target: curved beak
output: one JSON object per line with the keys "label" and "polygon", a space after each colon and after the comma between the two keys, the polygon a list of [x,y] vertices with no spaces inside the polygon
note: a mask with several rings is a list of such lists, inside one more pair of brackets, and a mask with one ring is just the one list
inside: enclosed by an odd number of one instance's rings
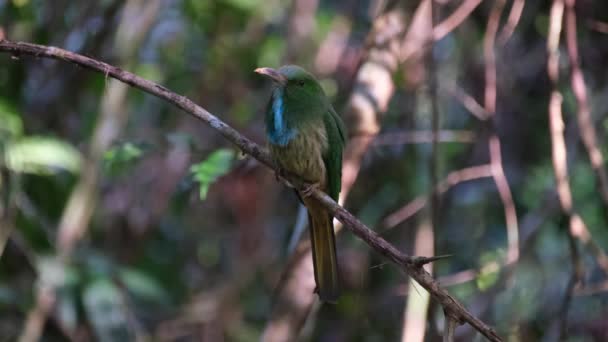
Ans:
{"label": "curved beak", "polygon": [[287,82],[287,80],[285,76],[276,70],[272,68],[265,67],[261,67],[261,68],[254,69],[256,73],[266,76],[272,79],[276,83],[281,85],[285,85]]}

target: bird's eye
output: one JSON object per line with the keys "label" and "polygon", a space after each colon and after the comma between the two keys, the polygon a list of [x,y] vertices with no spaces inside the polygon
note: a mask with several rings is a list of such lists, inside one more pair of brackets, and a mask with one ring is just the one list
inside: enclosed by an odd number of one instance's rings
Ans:
{"label": "bird's eye", "polygon": [[299,86],[304,86],[305,82],[302,80],[300,81],[298,81],[297,84]]}

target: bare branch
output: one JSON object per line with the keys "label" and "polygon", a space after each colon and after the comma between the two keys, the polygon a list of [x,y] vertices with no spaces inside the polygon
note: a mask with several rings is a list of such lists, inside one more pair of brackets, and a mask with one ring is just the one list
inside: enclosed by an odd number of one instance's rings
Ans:
{"label": "bare branch", "polygon": [[485,108],[478,103],[472,96],[468,94],[461,88],[454,84],[450,84],[452,85],[442,86],[443,90],[447,91],[447,93],[454,97],[456,100],[460,101],[463,106],[473,115],[479,119],[483,121],[488,119],[491,114],[487,112]]}
{"label": "bare branch", "polygon": [[440,40],[453,30],[465,20],[476,7],[480,4],[482,0],[465,0],[449,17],[442,22],[437,25],[433,30],[433,40]]}
{"label": "bare branch", "polygon": [[429,257],[415,257],[413,263],[419,267],[421,267],[429,263],[431,263],[442,259],[446,259],[451,257],[454,255],[448,254],[444,255],[441,255]]}
{"label": "bare branch", "polygon": [[457,320],[447,314],[445,314],[444,330],[443,335],[443,342],[453,342],[454,340],[455,334],[455,330],[458,325],[459,324]]}
{"label": "bare branch", "polygon": [[608,34],[608,23],[602,21],[590,19],[588,19],[586,23],[589,28],[596,31],[601,33]]}
{"label": "bare branch", "polygon": [[562,210],[569,218],[569,229],[567,233],[570,248],[572,264],[572,272],[560,310],[560,322],[562,339],[567,335],[566,321],[574,287],[581,280],[582,270],[575,240],[575,228],[577,224],[584,226],[583,222],[573,210],[570,186],[568,181],[567,152],[564,137],[564,125],[561,106],[562,102],[562,96],[558,88],[559,74],[559,42],[562,29],[564,6],[564,0],[554,0],[551,9],[547,47],[548,57],[548,75],[553,87],[549,104],[549,120],[552,148],[552,158],[559,200]]}
{"label": "bare branch", "polygon": [[515,29],[520,21],[523,11],[525,4],[525,0],[514,0],[508,17],[507,22],[503,28],[499,36],[499,40],[502,45],[507,42],[514,32]]}
{"label": "bare branch", "polygon": [[492,175],[498,190],[504,208],[507,231],[507,264],[514,263],[519,257],[519,230],[517,216],[510,188],[504,170],[502,162],[501,143],[494,126],[494,118],[496,111],[497,83],[496,57],[495,50],[495,42],[501,15],[505,4],[505,0],[497,0],[489,16],[484,41],[484,55],[486,67],[485,72],[485,83],[484,105],[485,109],[489,115],[490,123],[493,129],[488,141],[488,145],[490,156],[490,160]]}
{"label": "bare branch", "polygon": [[[3,40],[0,44],[0,52],[7,52],[16,56],[27,55],[57,59],[76,64],[85,68],[99,72],[123,82],[148,93],[163,99],[206,123],[212,128],[238,147],[245,153],[250,155],[274,170],[269,154],[262,148],[186,97],[177,94],[160,85],[103,62],[58,48],[20,42],[14,42]],[[396,248],[366,226],[327,195],[319,190],[314,190],[311,196],[317,200],[335,217],[340,221],[351,231],[376,251],[397,265],[422,286],[441,304],[444,309],[455,315],[461,320],[468,323],[491,341],[502,341],[495,331],[473,315],[446,291],[425,271],[414,263],[414,258],[401,252]],[[296,189],[303,189],[306,185],[298,179],[289,176],[289,182],[295,185]]]}

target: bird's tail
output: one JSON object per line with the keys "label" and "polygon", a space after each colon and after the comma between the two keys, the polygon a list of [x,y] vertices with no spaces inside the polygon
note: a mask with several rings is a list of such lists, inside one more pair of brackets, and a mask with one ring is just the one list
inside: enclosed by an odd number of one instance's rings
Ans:
{"label": "bird's tail", "polygon": [[313,256],[314,273],[316,282],[318,295],[322,301],[329,302],[336,302],[339,295],[338,272],[335,238],[332,218],[322,206],[315,199],[305,199],[304,201],[309,212],[310,234]]}

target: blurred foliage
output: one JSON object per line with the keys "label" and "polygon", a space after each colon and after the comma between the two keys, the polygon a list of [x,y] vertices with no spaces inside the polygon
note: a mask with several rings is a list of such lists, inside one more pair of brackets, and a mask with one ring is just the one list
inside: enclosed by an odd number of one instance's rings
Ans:
{"label": "blurred foliage", "polygon": [[104,165],[106,168],[107,172],[111,174],[120,172],[123,169],[127,168],[132,165],[142,156],[143,152],[142,148],[131,142],[126,142],[126,143],[115,146],[105,151],[104,156]]}
{"label": "blurred foliage", "polygon": [[80,168],[80,153],[71,145],[54,138],[31,136],[16,140],[8,144],[5,148],[4,154],[6,167],[13,172],[40,174],[47,174],[51,173],[55,170],[60,169],[77,173]]}
{"label": "blurred foliage", "polygon": [[199,183],[199,196],[201,200],[204,200],[207,196],[210,186],[215,180],[228,172],[234,158],[234,151],[226,149],[220,149],[213,152],[208,158],[201,162],[191,166],[190,170],[195,181]]}
{"label": "blurred foliage", "polygon": [[[36,299],[36,290],[47,283],[56,288],[55,304],[43,332],[43,341],[64,341],[77,336],[84,340],[115,341],[143,340],[210,340],[257,341],[269,317],[274,288],[289,257],[285,255],[298,203],[292,191],[276,184],[272,173],[250,159],[241,159],[212,128],[153,97],[131,88],[116,113],[125,114],[127,124],[109,148],[101,151],[99,185],[93,195],[94,209],[71,258],[63,261],[57,240],[64,209],[79,179],[88,179],[87,167],[104,96],[108,90],[108,78],[64,62],[0,54],[0,225],[7,216],[15,229],[0,262],[0,340],[16,340]],[[124,17],[125,0],[81,1],[0,0],[0,28],[9,39],[58,46],[113,63],[130,66],[130,70],[192,99],[253,140],[264,144],[263,114],[269,94],[269,84],[252,72],[255,67],[297,63],[316,73],[339,113],[344,113],[358,66],[366,55],[374,10],[381,1],[311,1],[315,8],[307,19],[292,10],[293,2],[270,0],[164,1],[131,60],[123,61],[116,30],[121,21],[137,22],[141,17]],[[505,268],[506,238],[503,204],[491,178],[481,178],[456,184],[441,196],[440,218],[435,233],[435,253],[454,255],[435,264],[435,276],[449,284],[448,291],[511,341],[554,341],[572,268],[566,231],[567,221],[556,202],[547,112],[550,87],[546,74],[546,42],[550,2],[527,1],[512,38],[497,45],[498,105],[494,126],[501,140],[505,171],[511,187],[520,225],[521,257],[512,268]],[[396,341],[401,334],[407,277],[346,231],[337,238],[344,292],[337,306],[322,306],[304,332],[304,341]],[[476,138],[471,142],[441,142],[438,157],[441,179],[451,171],[488,163],[487,138],[490,126],[471,116],[461,102],[443,88],[455,84],[483,104],[484,91],[483,41],[492,1],[484,1],[461,26],[434,45],[442,129],[469,130]],[[370,146],[345,207],[403,251],[414,251],[416,226],[426,221],[426,210],[387,231],[383,220],[417,196],[428,195],[431,145],[396,143]],[[570,179],[574,203],[599,249],[608,250],[607,210],[576,128],[576,99],[570,88],[565,46],[560,67]],[[607,1],[577,1],[579,50],[601,151],[607,155],[608,112],[606,108],[608,35],[593,27],[597,21],[608,21]],[[605,322],[608,312],[607,281],[588,245],[578,243],[588,288],[577,288],[567,315],[571,341],[604,341],[608,335]],[[397,86],[386,113],[381,116],[382,134],[430,129],[431,100],[427,84],[410,81],[426,72],[403,65],[392,77]],[[437,336],[442,324],[441,308],[434,306],[428,316],[428,341]],[[436,1],[439,18],[447,18],[463,1]],[[467,326],[460,328],[457,340],[470,341],[477,335]],[[504,27],[513,1],[508,1],[500,28]],[[147,1],[132,1],[144,11]],[[324,45],[330,53],[320,54]]]}

